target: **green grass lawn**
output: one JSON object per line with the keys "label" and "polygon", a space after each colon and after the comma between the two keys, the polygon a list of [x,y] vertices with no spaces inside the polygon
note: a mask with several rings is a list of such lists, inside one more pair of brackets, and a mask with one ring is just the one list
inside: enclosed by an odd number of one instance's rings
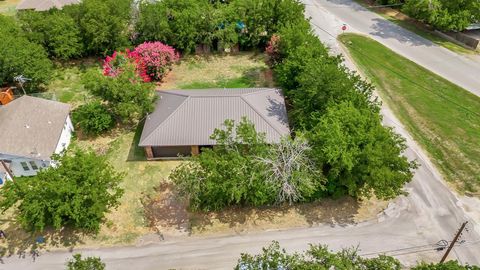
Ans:
{"label": "green grass lawn", "polygon": [[480,178],[480,98],[423,68],[407,59],[400,56],[372,39],[363,36],[352,34],[345,34],[338,39],[345,44],[350,54],[360,69],[376,86],[381,97],[395,113],[413,136],[428,152],[438,167],[443,173],[448,181],[455,184],[459,190],[479,194]]}
{"label": "green grass lawn", "polygon": [[248,52],[242,52],[235,55],[230,55],[214,54],[206,56],[189,56],[173,67],[172,71],[161,85],[160,89],[194,89],[217,88],[238,88],[261,87],[271,87],[274,83],[269,69],[265,62],[265,55],[263,54]]}
{"label": "green grass lawn", "polygon": [[83,59],[81,60],[75,60],[64,64],[57,63],[51,80],[47,87],[47,92],[44,92],[37,95],[41,96],[44,95],[49,97],[54,96],[58,101],[62,102],[69,103],[75,106],[83,103],[91,97],[91,96],[82,84],[82,75],[89,70],[92,69],[100,68],[100,64],[94,59]]}
{"label": "green grass lawn", "polygon": [[427,39],[440,46],[442,46],[454,52],[462,54],[474,54],[478,52],[468,49],[446,39],[435,34],[424,25],[410,18],[406,15],[395,9],[389,8],[370,8],[370,0],[354,0],[358,3],[368,9],[378,14],[384,18],[426,39]]}

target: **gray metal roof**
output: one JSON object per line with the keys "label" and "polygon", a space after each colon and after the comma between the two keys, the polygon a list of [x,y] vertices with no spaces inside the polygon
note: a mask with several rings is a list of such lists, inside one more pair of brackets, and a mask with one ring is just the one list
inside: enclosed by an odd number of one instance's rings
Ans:
{"label": "gray metal roof", "polygon": [[60,9],[64,6],[72,4],[76,4],[80,3],[81,0],[24,0],[18,4],[16,8],[18,9],[16,10],[26,10],[31,9],[37,11],[45,11],[54,8]]}
{"label": "gray metal roof", "polygon": [[0,106],[0,153],[39,159],[49,160],[55,150],[61,135],[66,120],[71,107],[67,104],[29,96],[23,96],[14,100],[10,103],[4,106]]}
{"label": "gray metal roof", "polygon": [[279,142],[281,137],[290,133],[284,99],[280,90],[268,88],[258,88],[253,89],[220,89],[186,90],[170,90],[158,92],[159,98],[154,112],[148,116],[140,139],[139,146],[165,146],[188,145],[214,145],[216,141],[209,139],[215,128],[221,128],[226,119],[233,119],[238,123],[244,116],[253,122],[257,131],[266,133],[266,140],[272,143]]}

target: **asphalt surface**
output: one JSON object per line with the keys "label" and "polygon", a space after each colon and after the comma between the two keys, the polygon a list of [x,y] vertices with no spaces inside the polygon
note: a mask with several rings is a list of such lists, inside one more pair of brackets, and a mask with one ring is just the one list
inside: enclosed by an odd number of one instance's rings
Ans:
{"label": "asphalt surface", "polygon": [[[395,256],[408,266],[422,260],[431,261],[439,261],[444,252],[434,251],[435,244],[440,240],[450,240],[462,222],[469,221],[468,230],[462,236],[463,243],[456,245],[449,258],[458,260],[462,263],[480,264],[480,239],[479,226],[472,217],[478,216],[478,207],[471,206],[479,200],[469,198],[470,205],[465,205],[444,183],[441,176],[418,145],[412,139],[388,108],[383,107],[384,123],[392,127],[406,138],[409,147],[405,154],[410,159],[416,159],[420,165],[411,183],[405,186],[410,195],[397,198],[377,219],[355,225],[335,223],[314,227],[214,237],[198,237],[170,238],[144,246],[82,250],[76,250],[86,255],[100,256],[107,265],[107,269],[228,269],[233,267],[241,252],[255,253],[273,240],[277,240],[289,251],[300,251],[306,249],[309,243],[327,244],[331,248],[337,250],[342,248],[356,246],[360,249],[359,253],[366,256],[375,256],[380,253]],[[312,16],[312,23],[324,29],[315,28],[321,40],[331,45],[333,52],[340,53],[341,49],[334,38],[326,34],[324,30],[335,35],[341,33],[340,26],[344,23],[342,14],[347,12],[346,20],[353,19],[347,23],[356,27],[382,27],[379,32],[389,32],[392,26],[385,22],[368,19],[376,16],[355,6],[348,9],[335,7],[331,1],[320,0],[316,2],[307,1],[307,15]],[[20,258],[16,257],[4,258],[0,269],[64,269],[64,262],[71,257],[71,252],[57,252],[43,253],[33,261],[32,257]],[[409,39],[414,48],[428,45],[413,45],[426,41],[409,33],[402,39],[403,30],[399,30],[395,38],[386,38],[387,41]],[[461,75],[476,80],[466,72],[456,72],[449,76]],[[347,57],[347,66],[355,68]],[[440,49],[440,54],[454,56]],[[419,60],[427,58],[423,55]],[[322,4],[329,5],[326,9]]]}

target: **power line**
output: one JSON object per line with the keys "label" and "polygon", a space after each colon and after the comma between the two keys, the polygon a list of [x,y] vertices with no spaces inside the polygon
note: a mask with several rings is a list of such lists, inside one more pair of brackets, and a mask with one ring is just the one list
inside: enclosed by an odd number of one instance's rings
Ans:
{"label": "power line", "polygon": [[[415,81],[412,80],[406,76],[373,59],[369,56],[357,48],[353,46],[349,46],[349,48],[351,48],[363,56],[368,60],[375,63],[392,72],[398,76],[423,89],[435,95],[440,98],[449,102],[461,108],[465,111],[472,114],[477,116],[480,117],[480,113],[478,113],[442,95],[441,95],[437,92],[433,91],[427,87],[424,86]],[[338,38],[326,30],[316,24],[312,22],[309,22],[312,24],[316,27],[335,39],[337,39]]]}
{"label": "power line", "polygon": [[[435,244],[431,244],[414,246],[403,248],[394,249],[390,250],[373,252],[360,254],[360,256],[369,256],[383,254],[393,254],[393,256],[398,256],[418,253],[430,251],[439,251],[443,250],[448,247],[446,245],[438,244],[442,241],[440,241]],[[474,241],[467,241],[457,242],[452,245],[458,247],[463,247],[480,243],[480,240],[476,240]],[[447,241],[443,240],[447,245],[453,243],[453,241]]]}

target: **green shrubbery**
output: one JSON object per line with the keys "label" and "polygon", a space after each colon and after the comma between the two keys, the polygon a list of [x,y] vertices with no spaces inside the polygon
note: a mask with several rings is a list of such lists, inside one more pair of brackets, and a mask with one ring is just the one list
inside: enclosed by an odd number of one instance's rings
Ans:
{"label": "green shrubbery", "polygon": [[0,191],[0,209],[4,212],[14,206],[17,210],[17,220],[26,229],[34,231],[42,231],[49,226],[59,229],[65,226],[96,232],[100,229],[100,225],[106,213],[113,207],[117,206],[124,191],[118,186],[123,176],[108,163],[105,156],[99,156],[93,152],[86,152],[75,148],[61,156],[54,156],[57,166],[40,170],[36,176],[17,178],[13,181],[7,181]]}
{"label": "green shrubbery", "polygon": [[105,105],[98,101],[94,101],[89,103],[82,105],[73,111],[73,121],[81,130],[87,134],[98,135],[112,128],[115,123],[114,119],[108,109]]}
{"label": "green shrubbery", "polygon": [[189,0],[166,0],[157,2],[146,1],[141,3],[138,21],[135,27],[137,43],[159,40],[184,52],[194,52],[196,45],[204,45],[210,48],[228,48],[238,43],[242,48],[254,48],[259,46],[263,47],[270,38],[272,34],[279,30],[282,25],[293,24],[301,18],[303,19],[303,5],[297,0],[237,0],[227,1]]}
{"label": "green shrubbery", "polygon": [[305,201],[309,199],[316,190],[322,186],[322,176],[314,170],[307,154],[310,149],[306,143],[299,138],[295,141],[285,138],[283,142],[277,146],[270,146],[266,143],[264,134],[256,132],[253,124],[244,119],[236,126],[232,120],[225,121],[223,129],[217,129],[211,137],[218,144],[212,149],[204,149],[201,155],[192,158],[187,162],[179,166],[170,176],[181,193],[190,199],[190,207],[195,210],[218,210],[230,205],[252,205],[256,206],[277,203]]}
{"label": "green shrubbery", "polygon": [[[262,249],[262,253],[256,255],[242,254],[235,269],[240,270],[282,269],[301,270],[306,270],[315,269],[319,270],[342,269],[386,270],[397,270],[404,269],[398,260],[390,256],[383,255],[373,258],[365,258],[360,256],[357,249],[344,249],[338,252],[333,252],[329,250],[327,246],[317,245],[310,245],[309,249],[302,253],[289,254],[283,249],[281,249],[278,242],[273,242],[270,246]],[[456,261],[450,261],[445,263],[431,264],[422,263],[410,269],[414,270],[480,270],[478,266],[462,266]]]}
{"label": "green shrubbery", "polygon": [[4,84],[13,84],[15,76],[21,75],[32,80],[25,85],[26,91],[41,87],[50,80],[52,72],[52,62],[48,59],[47,54],[42,46],[28,40],[16,23],[12,18],[0,15],[0,75],[0,87]]}
{"label": "green shrubbery", "polygon": [[88,257],[82,258],[81,254],[75,254],[74,256],[73,254],[73,259],[68,261],[66,266],[67,266],[66,270],[104,270],[105,268],[105,263],[103,263],[99,257]]}
{"label": "green shrubbery", "polygon": [[91,70],[84,75],[83,80],[86,89],[90,91],[95,96],[101,99],[110,113],[114,116],[117,121],[121,123],[135,123],[140,120],[148,113],[154,109],[154,103],[156,99],[156,95],[154,89],[154,85],[150,83],[144,83],[142,78],[138,74],[136,68],[132,63],[124,66],[124,71],[114,77],[106,76],[102,74],[99,70]]}

